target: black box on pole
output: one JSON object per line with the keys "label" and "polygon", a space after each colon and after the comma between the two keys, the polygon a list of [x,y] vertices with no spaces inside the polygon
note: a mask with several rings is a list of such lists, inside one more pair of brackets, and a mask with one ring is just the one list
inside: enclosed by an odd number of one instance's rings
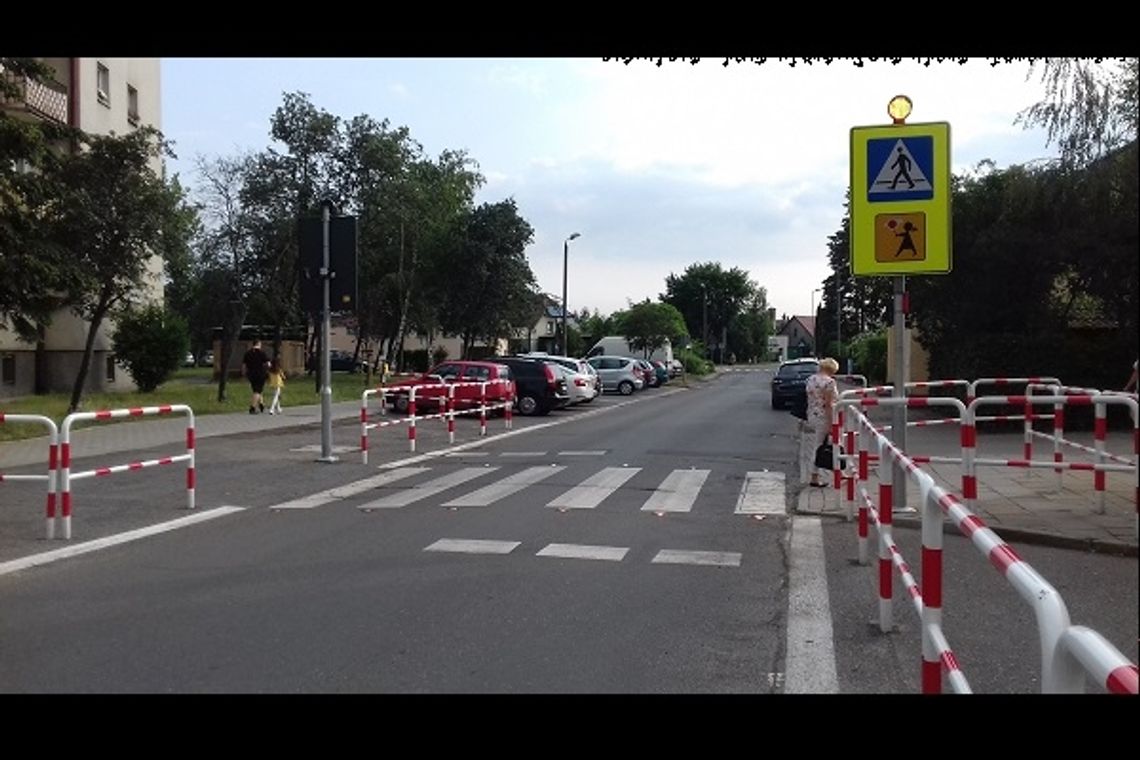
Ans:
{"label": "black box on pole", "polygon": [[[358,302],[357,285],[357,217],[349,216],[330,217],[329,228],[330,312],[354,311]],[[320,217],[301,218],[298,223],[298,234],[301,302],[305,311],[311,314],[317,314],[321,311],[323,298],[321,273],[324,241],[323,223]]]}

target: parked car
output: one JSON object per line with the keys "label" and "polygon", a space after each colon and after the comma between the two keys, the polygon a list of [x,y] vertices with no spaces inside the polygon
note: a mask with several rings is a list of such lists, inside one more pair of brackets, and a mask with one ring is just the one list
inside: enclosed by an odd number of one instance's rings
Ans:
{"label": "parked car", "polygon": [[568,386],[575,386],[579,389],[570,388],[572,403],[588,403],[601,394],[601,384],[595,369],[585,361],[571,357],[551,355],[544,352],[532,352],[519,355],[528,358],[536,358],[543,361],[556,363],[573,373],[567,379]]}
{"label": "parked car", "polygon": [[183,363],[183,367],[195,367],[196,365],[194,354],[191,351],[185,354]]}
{"label": "parked car", "polygon": [[783,362],[779,366],[771,381],[771,404],[773,409],[781,409],[787,404],[803,403],[806,399],[806,391],[805,386],[807,378],[818,371],[819,363],[816,358],[802,358]]}
{"label": "parked car", "polygon": [[[357,372],[362,368],[363,362],[359,360],[354,360],[352,352],[334,349],[330,351],[330,371],[337,372]],[[306,372],[311,373],[316,372],[319,365],[320,357],[316,352],[309,355],[306,364]]]}
{"label": "parked car", "polygon": [[592,376],[574,370],[557,362],[548,362],[565,380],[568,393],[568,405],[572,405],[592,401],[596,393]]}
{"label": "parked car", "polygon": [[636,364],[636,360],[631,357],[601,355],[588,358],[587,362],[597,370],[604,391],[615,391],[623,395],[629,395],[645,386]]}
{"label": "parked car", "polygon": [[650,364],[654,367],[656,373],[657,383],[658,386],[667,383],[671,376],[666,364],[660,360],[650,360]]}
{"label": "parked car", "polygon": [[[410,389],[413,385],[422,386],[416,390],[417,405],[421,400],[430,399],[431,404],[438,406],[438,400],[448,395],[448,385],[457,382],[489,382],[485,396],[487,403],[498,403],[512,397],[514,386],[510,368],[503,364],[485,361],[459,361],[443,362],[422,375],[384,385],[385,401],[398,412],[406,413],[409,407]],[[459,385],[454,392],[455,409],[467,409],[479,406],[483,397],[482,390],[479,386]]]}
{"label": "parked car", "polygon": [[637,366],[640,369],[645,387],[650,388],[658,387],[660,383],[656,373],[656,369],[647,359],[636,359]]}
{"label": "parked car", "polygon": [[208,350],[203,353],[198,366],[207,367],[212,367],[214,363],[214,354],[212,350]]}
{"label": "parked car", "polygon": [[553,365],[537,358],[489,356],[488,361],[503,364],[510,368],[512,378],[515,384],[516,400],[515,406],[520,415],[528,416],[535,415],[541,416],[548,414],[551,410],[568,404],[570,396],[564,378],[555,372]]}

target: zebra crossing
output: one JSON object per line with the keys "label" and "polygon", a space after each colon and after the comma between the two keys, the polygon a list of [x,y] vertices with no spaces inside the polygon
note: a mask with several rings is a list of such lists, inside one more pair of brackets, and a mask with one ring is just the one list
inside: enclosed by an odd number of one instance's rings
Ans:
{"label": "zebra crossing", "polygon": [[[398,467],[362,480],[271,507],[275,510],[310,509],[383,488],[385,495],[355,505],[362,511],[405,508],[443,495],[449,497],[438,505],[448,508],[477,508],[489,507],[549,479],[572,472],[565,464],[537,465],[515,469],[507,465],[487,463],[477,466],[444,467],[441,475],[428,466]],[[624,489],[638,493],[649,491],[638,510],[657,514],[693,512],[713,471],[709,469],[673,469],[659,479],[654,487],[646,487],[644,475],[640,485],[631,488],[631,481],[647,472],[646,468],[635,466],[608,466],[599,468],[574,469],[576,483],[568,484],[565,478],[559,478],[557,494],[542,502],[545,507],[563,511],[597,509]],[[772,471],[746,472],[730,512],[751,515],[781,515],[785,513],[785,473]],[[730,509],[722,497],[715,505],[701,504],[704,509]],[[480,484],[473,481],[494,477],[494,482]],[[466,486],[460,493],[451,493]]]}

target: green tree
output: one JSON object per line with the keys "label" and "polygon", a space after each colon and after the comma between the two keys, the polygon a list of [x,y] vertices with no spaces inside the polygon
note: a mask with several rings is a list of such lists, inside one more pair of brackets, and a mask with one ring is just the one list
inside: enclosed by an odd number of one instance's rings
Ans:
{"label": "green tree", "polygon": [[723,338],[733,320],[739,315],[754,296],[758,287],[748,276],[747,272],[737,267],[725,271],[719,263],[691,264],[681,276],[669,275],[666,279],[666,292],[660,296],[660,301],[674,305],[683,316],[690,335],[701,335],[703,342],[716,347],[715,356],[723,360],[729,350]]}
{"label": "green tree", "polygon": [[172,153],[159,132],[151,127],[142,127],[124,136],[87,136],[88,148],[67,157],[61,162],[59,203],[51,225],[59,243],[73,255],[77,267],[71,272],[67,286],[67,302],[74,312],[89,323],[83,354],[69,404],[70,411],[78,410],[89,369],[96,334],[111,310],[130,301],[147,283],[148,265],[153,255],[162,256],[168,248],[183,244],[166,233],[180,228],[174,220],[185,201],[177,187],[164,182],[151,170],[150,161]]}
{"label": "green tree", "polygon": [[623,333],[632,349],[642,351],[645,358],[664,345],[666,340],[679,345],[688,336],[684,320],[679,311],[672,304],[652,303],[647,299],[643,302],[632,306],[626,313],[623,323]]}
{"label": "green tree", "polygon": [[1125,58],[1104,62],[1099,59],[1049,58],[1030,65],[1030,77],[1037,68],[1046,87],[1046,98],[1020,113],[1015,121],[1027,127],[1041,126],[1045,128],[1050,142],[1056,142],[1060,149],[1062,161],[1075,166],[1083,166],[1135,139],[1137,134],[1139,58]]}
{"label": "green tree", "polygon": [[255,290],[259,277],[250,217],[241,200],[243,187],[248,178],[252,157],[242,157],[206,159],[200,156],[196,162],[200,182],[196,189],[204,225],[198,244],[200,287],[210,286],[211,300],[220,301],[222,309],[214,312],[212,322],[221,324],[220,356],[215,357],[220,370],[217,398],[218,402],[225,402],[229,363],[234,342],[238,338],[249,308],[249,294]]}
{"label": "green tree", "polygon": [[526,326],[518,305],[537,286],[525,255],[525,247],[533,240],[533,227],[518,214],[517,206],[513,198],[494,204],[484,203],[472,211],[464,228],[463,242],[458,259],[463,262],[461,267],[456,266],[446,281],[441,281],[442,292],[440,316],[442,329],[462,338],[464,358],[476,338],[491,340],[510,335],[517,327]]}
{"label": "green tree", "polygon": [[152,392],[172,375],[179,366],[189,346],[189,335],[187,325],[181,317],[159,305],[152,304],[142,307],[129,307],[116,314],[116,327],[112,338],[117,360],[126,366],[141,392]]}

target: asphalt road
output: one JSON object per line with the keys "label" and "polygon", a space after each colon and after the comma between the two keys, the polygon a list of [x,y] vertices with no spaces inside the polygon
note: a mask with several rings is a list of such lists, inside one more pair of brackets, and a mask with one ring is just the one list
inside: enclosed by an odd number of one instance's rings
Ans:
{"label": "asphalt road", "polygon": [[[198,514],[200,522],[0,576],[0,691],[20,693],[782,693],[790,665],[796,685],[824,684],[846,693],[918,693],[919,654],[917,617],[899,592],[895,606],[896,632],[885,636],[873,629],[875,571],[854,565],[854,528],[837,520],[796,517],[797,539],[820,529],[819,556],[792,540],[783,476],[794,481],[794,420],[768,404],[767,374],[731,373],[710,383],[648,391],[516,422],[510,435],[493,419],[490,438],[478,441],[475,421],[460,421],[457,450],[447,457],[440,423],[420,426],[419,456],[409,455],[403,428],[374,432],[369,466],[347,449],[335,465],[314,462],[315,427],[214,438],[198,443]],[[1033,616],[975,549],[948,537],[944,625],[975,691],[1038,691]],[[1039,547],[1016,548],[1063,593],[1075,622],[1092,626],[1136,660],[1137,560]],[[76,484],[73,545],[184,519],[184,475],[177,466]],[[22,528],[4,514],[0,562],[32,558],[60,544],[41,540],[36,515],[24,514]],[[800,585],[825,582],[828,616],[788,614],[810,595]],[[804,622],[832,637],[830,660],[800,646]],[[349,448],[358,442],[359,426],[338,424],[334,442]],[[899,530],[900,548],[917,552],[918,532]]]}

